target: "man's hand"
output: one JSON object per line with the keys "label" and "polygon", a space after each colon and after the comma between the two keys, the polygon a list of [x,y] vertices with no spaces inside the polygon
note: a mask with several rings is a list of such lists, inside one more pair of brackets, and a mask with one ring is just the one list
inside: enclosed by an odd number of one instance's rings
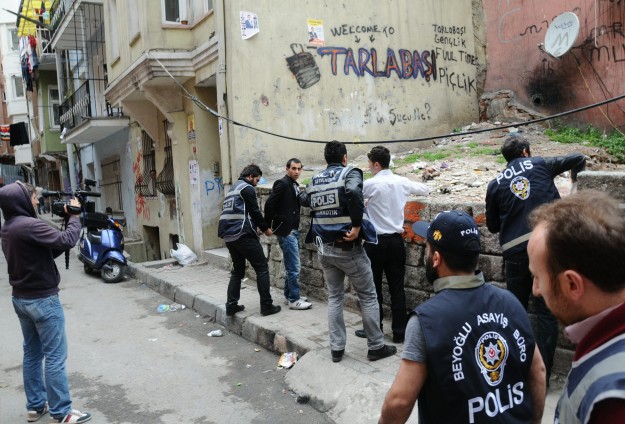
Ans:
{"label": "man's hand", "polygon": [[273,234],[273,232],[271,228],[269,228],[263,233],[267,236],[272,236]]}
{"label": "man's hand", "polygon": [[355,240],[358,236],[360,231],[360,227],[352,227],[350,231],[344,235],[343,240],[347,241],[351,241]]}
{"label": "man's hand", "polygon": [[[71,199],[70,200],[69,205],[76,208],[80,208],[80,203],[75,197]],[[70,211],[68,211],[67,204],[65,204],[64,207],[64,212],[69,215],[73,215],[74,214]]]}

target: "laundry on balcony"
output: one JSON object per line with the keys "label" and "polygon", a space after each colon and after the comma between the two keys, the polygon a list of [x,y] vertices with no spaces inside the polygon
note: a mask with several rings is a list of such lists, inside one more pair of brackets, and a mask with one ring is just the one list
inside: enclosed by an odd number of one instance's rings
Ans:
{"label": "laundry on balcony", "polygon": [[0,138],[2,142],[6,141],[10,141],[10,125],[2,125],[4,126],[0,126]]}

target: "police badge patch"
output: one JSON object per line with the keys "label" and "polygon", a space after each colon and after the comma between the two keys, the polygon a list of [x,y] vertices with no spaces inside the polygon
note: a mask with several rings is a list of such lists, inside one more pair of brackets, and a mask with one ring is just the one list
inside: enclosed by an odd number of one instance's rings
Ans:
{"label": "police badge patch", "polygon": [[492,386],[496,386],[502,381],[504,370],[509,352],[506,340],[497,332],[491,331],[482,335],[478,341],[475,351],[476,360],[486,381]]}
{"label": "police badge patch", "polygon": [[511,181],[510,185],[510,189],[513,194],[517,197],[522,200],[526,200],[529,196],[530,192],[530,183],[528,179],[522,176],[517,176]]}

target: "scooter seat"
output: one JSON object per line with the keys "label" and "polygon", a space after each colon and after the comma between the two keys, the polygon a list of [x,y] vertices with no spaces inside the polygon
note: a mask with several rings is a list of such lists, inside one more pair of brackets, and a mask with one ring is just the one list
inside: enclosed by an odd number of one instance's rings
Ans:
{"label": "scooter seat", "polygon": [[89,232],[87,236],[89,241],[92,243],[100,244],[101,242],[101,233],[99,232],[93,232],[95,233]]}

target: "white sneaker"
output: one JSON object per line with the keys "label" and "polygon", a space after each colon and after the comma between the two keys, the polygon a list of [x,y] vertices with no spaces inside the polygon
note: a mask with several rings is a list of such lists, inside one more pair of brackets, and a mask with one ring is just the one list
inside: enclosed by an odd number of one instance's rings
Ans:
{"label": "white sneaker", "polygon": [[293,302],[289,302],[289,307],[290,309],[299,310],[304,310],[308,309],[312,307],[312,304],[300,298],[299,300]]}
{"label": "white sneaker", "polygon": [[[303,296],[301,296],[299,300],[301,300],[305,302],[309,301],[308,300],[308,298]],[[288,298],[285,298],[284,301],[284,305],[286,305],[288,306],[290,302]]]}
{"label": "white sneaker", "polygon": [[55,418],[51,417],[50,423],[83,423],[92,419],[91,414],[87,413],[83,413],[77,410],[71,410],[69,414],[64,417],[60,418]]}

